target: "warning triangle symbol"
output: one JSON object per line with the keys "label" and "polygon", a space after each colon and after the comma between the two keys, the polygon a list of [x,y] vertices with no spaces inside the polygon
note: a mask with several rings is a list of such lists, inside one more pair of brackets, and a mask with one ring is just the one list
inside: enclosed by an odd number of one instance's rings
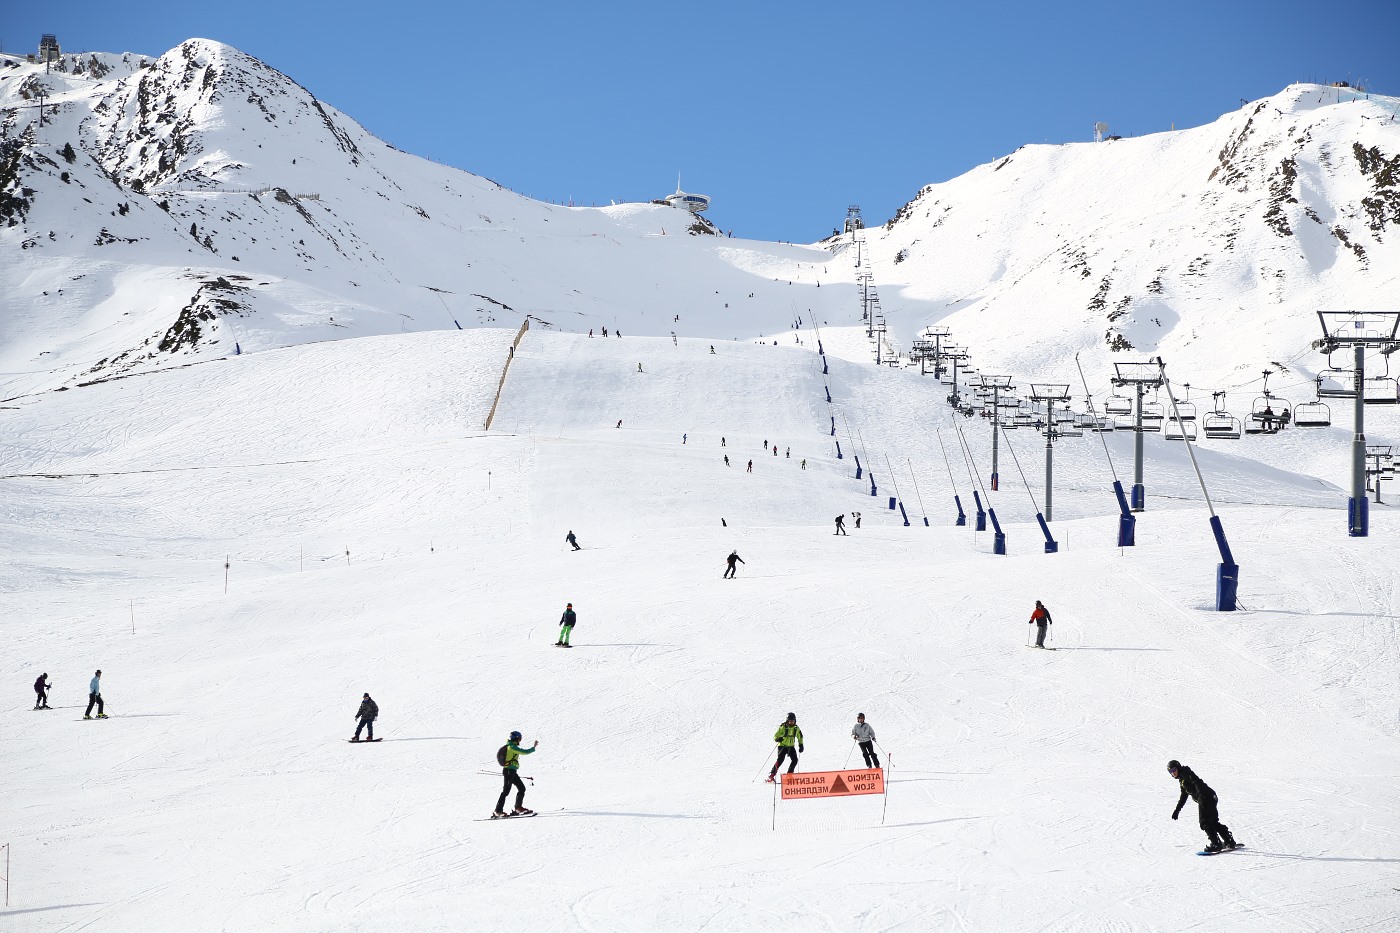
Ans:
{"label": "warning triangle symbol", "polygon": [[828,793],[831,794],[842,794],[850,792],[849,788],[843,780],[839,773],[835,779]]}

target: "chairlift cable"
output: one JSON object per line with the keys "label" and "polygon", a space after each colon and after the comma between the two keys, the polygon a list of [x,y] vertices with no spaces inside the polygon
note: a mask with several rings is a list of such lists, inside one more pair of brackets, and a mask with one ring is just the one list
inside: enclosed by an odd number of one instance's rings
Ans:
{"label": "chairlift cable", "polygon": [[[1096,425],[1099,423],[1097,414],[1094,407],[1093,396],[1088,390],[1087,380],[1079,360],[1078,353],[1075,353],[1075,359],[1087,397],[1087,403]],[[1099,435],[1110,470],[1116,484],[1119,480],[1104,435],[1104,431],[1100,430],[1095,432]]]}
{"label": "chairlift cable", "polygon": [[[1031,499],[1034,512],[1038,514],[1042,511],[1038,505],[1030,488],[1023,471],[1019,463],[1019,459],[1014,451],[1014,447],[1007,438],[1007,448],[1012,453],[1013,460],[1022,479],[1029,498]],[[1047,415],[1047,430],[1053,430],[1050,420]]]}

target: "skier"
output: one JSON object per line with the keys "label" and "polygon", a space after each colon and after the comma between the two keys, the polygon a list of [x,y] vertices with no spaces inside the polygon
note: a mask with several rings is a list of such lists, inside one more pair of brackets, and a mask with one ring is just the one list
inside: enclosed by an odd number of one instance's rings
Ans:
{"label": "skier", "polygon": [[356,715],[358,721],[355,735],[350,741],[359,743],[361,730],[367,728],[367,741],[374,741],[373,732],[373,724],[379,712],[378,707],[367,692],[364,694]]}
{"label": "skier", "polygon": [[785,722],[779,726],[775,733],[774,740],[778,745],[778,756],[767,780],[770,783],[775,782],[777,773],[785,758],[790,758],[791,762],[786,773],[793,773],[798,763],[798,752],[805,752],[802,733],[797,724],[795,714],[790,712],[787,716]]}
{"label": "skier", "polygon": [[728,457],[727,455],[728,454],[724,455],[724,462],[726,466],[730,466],[731,465]]}
{"label": "skier", "polygon": [[1168,764],[1168,770],[1172,777],[1180,782],[1181,790],[1180,797],[1171,817],[1175,821],[1189,796],[1198,802],[1199,825],[1211,841],[1205,851],[1212,853],[1234,849],[1238,846],[1228,828],[1219,821],[1218,810],[1218,798],[1215,792],[1188,767],[1172,759]]}
{"label": "skier", "polygon": [[858,743],[863,755],[866,767],[881,768],[880,762],[876,753],[873,748],[876,738],[873,728],[866,723],[864,713],[858,713],[856,722],[851,733],[854,741]]}
{"label": "skier", "polygon": [[608,330],[605,326],[603,327],[602,328],[602,336],[604,337],[608,336]]}
{"label": "skier", "polygon": [[34,684],[34,689],[36,693],[36,701],[35,710],[50,708],[47,702],[47,691],[49,688],[47,681],[48,674],[43,672]]}
{"label": "skier", "polygon": [[1038,628],[1036,647],[1041,648],[1045,647],[1044,643],[1048,628],[1052,622],[1051,615],[1038,599],[1028,624],[1036,624]]}
{"label": "skier", "polygon": [[639,362],[637,365],[637,371],[640,373],[644,372],[643,371],[642,364]]}
{"label": "skier", "polygon": [[790,459],[790,447],[786,447],[785,450],[785,459]]}
{"label": "skier", "polygon": [[857,511],[852,513],[854,521],[854,527],[859,530],[861,526],[861,520],[862,516],[860,512]]}
{"label": "skier", "polygon": [[[507,744],[498,753],[498,757],[503,767],[503,789],[491,818],[495,819],[510,816],[532,816],[535,812],[523,807],[523,800],[526,789],[518,774],[519,756],[533,754],[539,745],[536,740],[530,749],[523,749],[519,744],[523,735],[518,731],[512,731]],[[504,812],[505,801],[513,785],[517,791],[514,809],[510,815]]]}
{"label": "skier", "polygon": [[566,536],[566,540],[573,548],[576,551],[581,549],[580,545],[577,542],[575,534],[570,530]]}
{"label": "skier", "polygon": [[805,458],[801,460],[801,469],[805,471],[807,462]]}
{"label": "skier", "polygon": [[620,429],[622,425],[622,421],[623,420],[619,419],[616,425],[616,428]]}
{"label": "skier", "polygon": [[747,464],[747,472],[750,473],[752,472],[753,461],[750,459]]}
{"label": "skier", "polygon": [[559,638],[556,642],[556,646],[571,647],[570,640],[571,634],[576,621],[576,614],[573,609],[571,603],[567,603],[560,620],[561,628]]}
{"label": "skier", "polygon": [[722,436],[721,441],[721,446],[722,448],[726,447],[726,441],[725,437]]}
{"label": "skier", "polygon": [[774,445],[772,449],[773,454],[774,458],[778,456],[778,449],[777,445]]}
{"label": "skier", "polygon": [[687,444],[688,439],[688,435],[687,433],[683,433],[683,445]]}
{"label": "skier", "polygon": [[105,714],[103,700],[100,690],[100,678],[102,673],[99,668],[90,682],[90,693],[89,702],[83,718],[88,719],[95,718],[90,715],[94,704],[98,707],[97,719],[108,718]]}
{"label": "skier", "polygon": [[836,530],[833,534],[837,535],[846,535],[848,534],[844,526],[844,514],[836,516],[835,521]]}
{"label": "skier", "polygon": [[715,349],[713,345],[711,345],[710,348],[710,353],[711,355],[715,355]]}
{"label": "skier", "polygon": [[727,557],[727,568],[723,578],[734,578],[736,573],[736,561],[739,563],[745,563],[735,550]]}

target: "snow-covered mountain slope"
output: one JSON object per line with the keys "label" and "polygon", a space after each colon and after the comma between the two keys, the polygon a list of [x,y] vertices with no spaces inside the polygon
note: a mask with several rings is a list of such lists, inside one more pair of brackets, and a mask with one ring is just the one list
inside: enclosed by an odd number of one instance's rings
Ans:
{"label": "snow-covered mountain slope", "polygon": [[927,186],[883,227],[865,231],[887,319],[904,344],[925,325],[941,322],[974,351],[977,365],[1030,378],[1077,382],[1072,356],[1081,351],[1086,369],[1107,379],[1112,362],[1163,355],[1182,380],[1210,390],[1257,386],[1266,367],[1291,369],[1272,384],[1305,384],[1326,362],[1310,345],[1321,336],[1317,310],[1400,310],[1395,297],[1400,288],[1400,99],[1312,85],[1295,85],[1205,126],[1101,143],[1030,145],[951,181]]}
{"label": "snow-covered mountain slope", "polygon": [[[1378,507],[1373,538],[1346,539],[1335,490],[1219,452],[1202,459],[1209,476],[1259,494],[1252,505],[1220,504],[1242,568],[1242,614],[1208,612],[1216,557],[1190,472],[1158,437],[1147,440],[1150,497],[1136,548],[1120,553],[1096,439],[1062,440],[1061,553],[1048,555],[1008,460],[996,505],[1012,556],[994,557],[988,535],[951,526],[951,493],[970,497],[965,474],[949,485],[935,438],[958,436],[933,379],[834,360],[827,375],[802,348],[628,336],[618,341],[532,329],[515,350],[492,432],[481,430],[515,331],[485,329],[318,343],[25,397],[7,412],[0,468],[6,753],[0,760],[13,888],[1,920],[28,933],[80,929],[435,930],[1160,930],[1238,931],[1383,929],[1392,919],[1400,741],[1393,700],[1399,649],[1393,515]],[[853,759],[849,725],[865,711],[888,765],[889,797],[778,803],[764,783],[775,724],[791,709],[806,733],[800,770],[838,769]],[[1222,817],[1247,850],[1202,860],[1193,804],[1173,823],[1169,757],[1192,764],[1220,795]],[[492,756],[513,728],[542,745],[526,762],[532,822],[486,823],[501,782]],[[826,384],[882,489],[874,498],[827,426]],[[1026,650],[1026,618],[1037,597],[1054,610],[1053,653]],[[378,745],[346,745],[363,691],[379,702]],[[87,679],[100,666],[109,721],[82,722]],[[44,670],[54,683],[51,712],[28,712],[27,685]],[[572,651],[551,647],[565,601],[580,611]],[[864,510],[862,528],[834,537],[832,516]],[[984,433],[966,423],[979,474],[988,455]],[[896,481],[914,524],[883,506]],[[746,560],[733,582],[719,579],[730,548]],[[883,464],[912,463],[918,494]],[[1013,440],[1034,485],[1036,450]]]}
{"label": "snow-covered mountain slope", "polygon": [[[800,276],[815,286],[831,254],[823,249],[732,240],[684,211],[645,203],[582,209],[545,204],[504,190],[491,181],[399,152],[280,73],[221,43],[193,39],[141,68],[116,70],[100,79],[72,74],[47,75],[35,64],[0,69],[0,105],[9,107],[0,172],[0,296],[0,361],[5,397],[173,363],[343,337],[476,326],[516,326],[528,315],[540,324],[564,329],[746,337],[783,329],[824,294],[789,284]],[[49,123],[40,128],[33,102],[39,88],[48,88]]]}

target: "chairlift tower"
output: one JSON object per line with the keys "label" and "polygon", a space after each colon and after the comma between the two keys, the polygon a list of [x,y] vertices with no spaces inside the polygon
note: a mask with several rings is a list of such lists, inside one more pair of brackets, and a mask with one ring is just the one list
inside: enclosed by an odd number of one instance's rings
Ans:
{"label": "chairlift tower", "polygon": [[978,385],[982,390],[991,392],[992,402],[992,432],[993,436],[990,485],[992,491],[999,491],[999,434],[1000,426],[999,405],[1001,392],[1012,388],[1012,376],[1006,376],[981,374]]}
{"label": "chairlift tower", "polygon": [[1317,311],[1324,336],[1319,349],[1326,354],[1344,347],[1352,347],[1354,355],[1354,435],[1352,445],[1352,479],[1348,510],[1349,536],[1364,537],[1369,536],[1369,505],[1366,495],[1366,472],[1367,448],[1364,430],[1365,378],[1365,351],[1369,348],[1378,349],[1388,356],[1400,347],[1396,334],[1400,323],[1400,312],[1371,312]]}
{"label": "chairlift tower", "polygon": [[1067,403],[1070,397],[1068,384],[1056,384],[1030,383],[1032,402],[1042,402],[1046,404],[1046,413],[1044,425],[1045,445],[1045,480],[1044,517],[1047,522],[1053,520],[1053,440],[1058,435],[1054,407],[1056,402]]}
{"label": "chairlift tower", "polygon": [[860,205],[848,205],[844,228],[844,233],[853,233],[864,228]]}
{"label": "chairlift tower", "polygon": [[953,345],[949,345],[944,348],[943,357],[951,361],[952,369],[952,390],[947,400],[956,408],[961,402],[958,390],[958,372],[960,368],[967,370],[971,368],[962,365],[970,356],[969,352],[964,348]]}
{"label": "chairlift tower", "polygon": [[1162,386],[1161,366],[1155,362],[1139,363],[1114,363],[1115,375],[1112,382],[1115,387],[1134,387],[1136,397],[1134,429],[1134,483],[1131,493],[1131,507],[1134,512],[1145,511],[1145,489],[1144,485],[1143,396],[1147,389],[1158,389]]}

